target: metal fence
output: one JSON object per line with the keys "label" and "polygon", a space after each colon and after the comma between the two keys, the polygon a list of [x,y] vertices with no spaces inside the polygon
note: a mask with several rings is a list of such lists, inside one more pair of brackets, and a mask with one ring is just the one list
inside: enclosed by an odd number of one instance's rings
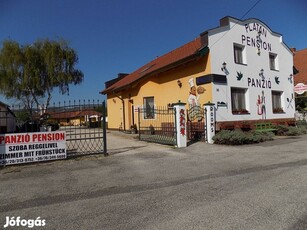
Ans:
{"label": "metal fence", "polygon": [[176,114],[175,112],[175,108],[171,107],[156,107],[150,110],[147,108],[139,108],[138,111],[139,135],[140,140],[158,143],[170,145],[176,145],[176,129],[175,118]]}
{"label": "metal fence", "polygon": [[[14,132],[42,132],[40,131],[50,132],[58,130],[66,132],[67,156],[103,153],[107,155],[106,134],[106,127],[105,120],[106,114],[105,101],[102,102],[93,100],[84,101],[78,100],[80,101],[70,101],[51,105],[47,109],[42,107],[38,108],[33,108],[31,112],[31,116],[29,116],[29,112],[21,106],[12,106],[11,111],[14,115],[16,119],[16,128]],[[3,116],[0,121],[8,118]]]}

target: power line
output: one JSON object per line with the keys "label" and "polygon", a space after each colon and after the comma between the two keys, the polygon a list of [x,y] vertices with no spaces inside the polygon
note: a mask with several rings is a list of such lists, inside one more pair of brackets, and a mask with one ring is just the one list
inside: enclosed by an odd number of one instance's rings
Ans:
{"label": "power line", "polygon": [[263,0],[259,0],[245,13],[240,19],[242,20],[252,9],[256,7],[256,5],[257,5]]}
{"label": "power line", "polygon": [[[255,4],[250,8],[248,10],[240,19],[241,20],[252,10],[263,0],[257,0]],[[230,29],[219,38],[216,42],[212,44],[211,48],[222,39],[227,35],[229,31],[237,25],[237,23],[235,23]]]}

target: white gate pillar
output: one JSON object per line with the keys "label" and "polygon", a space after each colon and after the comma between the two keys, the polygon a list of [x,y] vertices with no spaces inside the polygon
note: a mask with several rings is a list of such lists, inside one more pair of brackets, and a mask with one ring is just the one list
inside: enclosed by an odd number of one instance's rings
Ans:
{"label": "white gate pillar", "polygon": [[216,120],[215,115],[215,104],[213,103],[207,102],[209,103],[204,104],[205,115],[206,121],[206,130],[207,142],[211,144],[213,144],[213,139],[212,139],[215,134],[215,124]]}
{"label": "white gate pillar", "polygon": [[180,148],[185,147],[187,146],[186,119],[186,111],[185,107],[186,103],[183,103],[179,102],[174,104],[175,113],[175,118],[176,135],[177,147]]}

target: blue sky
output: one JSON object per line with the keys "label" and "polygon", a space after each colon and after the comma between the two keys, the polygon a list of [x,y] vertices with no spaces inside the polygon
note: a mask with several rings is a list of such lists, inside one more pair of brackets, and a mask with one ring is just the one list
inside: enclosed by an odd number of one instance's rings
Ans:
{"label": "blue sky", "polygon": [[[85,76],[84,81],[80,86],[70,86],[70,95],[59,95],[57,88],[53,95],[53,102],[89,99],[102,100],[106,98],[98,93],[104,89],[104,82],[117,77],[117,73],[130,73],[149,61],[170,51],[192,40],[202,32],[215,27],[219,26],[219,19],[225,16],[230,16],[241,19],[252,18],[258,18],[269,26],[272,30],[282,34],[284,42],[290,47],[295,47],[299,50],[307,47],[307,0],[301,0],[250,0],[188,0],[70,0],[0,0],[0,41],[7,39],[15,40],[21,44],[30,44],[39,39],[64,39],[68,41],[71,47],[77,51],[79,58],[78,68],[82,70]],[[0,100],[9,104],[13,102],[0,97]],[[258,3],[247,15],[243,17],[257,1]]]}

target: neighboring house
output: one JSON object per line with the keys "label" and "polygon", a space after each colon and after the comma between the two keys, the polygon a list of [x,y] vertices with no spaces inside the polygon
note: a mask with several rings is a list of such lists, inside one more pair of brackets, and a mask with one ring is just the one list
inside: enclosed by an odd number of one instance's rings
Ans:
{"label": "neighboring house", "polygon": [[[307,92],[307,48],[298,51],[294,48],[292,50],[294,54],[294,65],[298,72],[295,76],[294,78],[294,82],[295,86],[301,85],[302,87],[295,90],[298,94],[303,94],[306,90]],[[299,90],[302,89],[304,90]]]}
{"label": "neighboring house", "polygon": [[77,126],[84,125],[89,122],[96,122],[101,120],[101,118],[102,114],[94,110],[90,109],[84,109],[80,110],[72,110],[68,111],[56,112],[48,111],[49,119],[55,121],[61,125],[62,126],[69,126],[67,125]]}
{"label": "neighboring house", "polygon": [[[300,110],[304,108],[300,108],[301,102],[300,104],[300,99],[306,97],[307,85],[307,48],[297,51],[294,47],[292,50],[294,54],[294,65],[298,72],[295,76],[294,79],[295,90],[297,103],[296,107],[299,111]],[[299,120],[307,120],[307,113],[305,112],[302,113],[297,111],[296,115],[296,119]]]}
{"label": "neighboring house", "polygon": [[14,113],[10,110],[8,105],[2,102],[0,102],[0,130],[1,134],[10,133],[12,133],[16,131],[16,118]]}
{"label": "neighboring house", "polygon": [[[217,129],[242,127],[240,126],[249,124],[252,128],[254,123],[264,120],[274,123],[290,124],[294,122],[295,107],[294,102],[294,83],[290,78],[293,74],[293,52],[283,43],[281,34],[272,31],[268,26],[258,19],[248,19],[243,21],[230,17],[220,19],[220,26],[202,33],[192,41],[172,51],[149,62],[132,73],[117,80],[107,82],[106,87],[101,93],[107,95],[108,125],[109,129],[117,129],[122,126],[127,130],[132,124],[138,124],[137,108],[145,108],[149,111],[158,106],[168,106],[179,101],[187,103],[186,108],[210,102],[215,104]],[[149,114],[140,119],[155,119],[154,114]]]}

